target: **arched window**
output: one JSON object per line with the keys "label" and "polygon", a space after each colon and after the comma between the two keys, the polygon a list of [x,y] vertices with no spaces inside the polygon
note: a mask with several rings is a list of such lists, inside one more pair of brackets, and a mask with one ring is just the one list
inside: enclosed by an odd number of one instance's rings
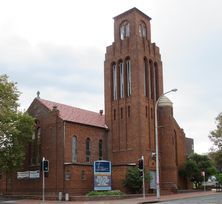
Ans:
{"label": "arched window", "polygon": [[149,73],[148,70],[149,72],[148,67],[148,63],[146,58],[144,58],[144,96],[148,97],[149,95]]}
{"label": "arched window", "polygon": [[74,136],[72,138],[72,162],[77,162],[77,138],[78,137]]}
{"label": "arched window", "polygon": [[113,93],[113,100],[117,100],[117,73],[116,66],[115,62],[112,66],[112,79]]}
{"label": "arched window", "polygon": [[119,64],[119,75],[120,79],[119,77],[120,83],[120,98],[124,98],[124,65],[122,61],[120,61]]}
{"label": "arched window", "polygon": [[127,37],[131,36],[130,35],[130,27],[129,22],[125,21],[120,25],[120,39],[123,40]]}
{"label": "arched window", "polygon": [[31,147],[30,145],[31,150],[30,150],[31,152],[31,156],[30,161],[31,165],[34,165],[39,164],[41,157],[40,153],[41,151],[41,128],[39,127],[37,127],[35,132],[32,136]]}
{"label": "arched window", "polygon": [[99,140],[99,160],[102,160],[103,158],[103,141],[101,140]]}
{"label": "arched window", "polygon": [[156,88],[156,80],[155,73],[155,69],[153,65],[153,62],[151,61],[149,61],[149,64],[151,76],[150,79],[151,77],[151,99],[156,100],[156,90],[155,92]]}
{"label": "arched window", "polygon": [[41,129],[39,126],[37,129],[37,147],[36,160],[36,164],[38,164],[40,162],[41,158],[40,154],[41,150]]}
{"label": "arched window", "polygon": [[139,33],[140,37],[146,38],[147,34],[147,31],[146,26],[144,22],[141,22],[139,26]]}
{"label": "arched window", "polygon": [[91,153],[90,148],[90,143],[91,143],[89,138],[87,138],[86,141],[86,162],[90,162],[90,157]]}
{"label": "arched window", "polygon": [[126,78],[127,82],[127,96],[131,96],[132,91],[131,88],[131,66],[130,59],[127,59],[126,62],[126,73],[127,71],[126,75],[127,74]]}
{"label": "arched window", "polygon": [[154,63],[155,73],[155,92],[156,100],[159,96],[159,90],[158,92],[159,88],[158,80],[159,82],[158,77],[158,64],[156,63]]}

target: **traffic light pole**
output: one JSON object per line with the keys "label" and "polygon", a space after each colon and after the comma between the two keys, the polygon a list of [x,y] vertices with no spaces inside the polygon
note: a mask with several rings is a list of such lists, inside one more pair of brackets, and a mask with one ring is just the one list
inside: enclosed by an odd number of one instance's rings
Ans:
{"label": "traffic light pole", "polygon": [[143,170],[142,168],[143,175],[142,173],[143,179],[143,199],[145,199],[145,181],[144,168],[144,156],[141,157],[141,158],[143,161]]}
{"label": "traffic light pole", "polygon": [[45,176],[44,165],[45,157],[43,157],[42,162],[42,180],[43,178],[42,183],[43,181],[42,186],[42,204],[46,203],[45,202]]}

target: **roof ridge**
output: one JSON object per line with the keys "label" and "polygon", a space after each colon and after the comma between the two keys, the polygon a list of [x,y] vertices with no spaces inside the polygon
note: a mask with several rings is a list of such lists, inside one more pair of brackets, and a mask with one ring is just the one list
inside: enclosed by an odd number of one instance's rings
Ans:
{"label": "roof ridge", "polygon": [[68,107],[80,110],[89,112],[97,114],[101,114],[98,112],[96,112],[94,111],[81,108],[80,108],[73,106],[62,103],[57,102],[53,101],[40,98],[37,98],[37,101],[38,99],[41,103],[41,100],[44,101],[56,104]]}

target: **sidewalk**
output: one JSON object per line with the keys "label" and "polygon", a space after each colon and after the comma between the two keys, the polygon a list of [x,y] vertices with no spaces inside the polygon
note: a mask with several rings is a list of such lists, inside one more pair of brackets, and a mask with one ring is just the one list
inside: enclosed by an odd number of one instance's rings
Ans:
{"label": "sidewalk", "polygon": [[[96,201],[45,201],[45,203],[43,204],[138,204],[153,203],[167,201],[180,199],[187,198],[197,197],[211,195],[217,194],[216,192],[209,191],[205,192],[200,192],[184,193],[168,195],[165,195],[161,196],[160,200],[158,202],[155,196],[147,196],[144,200],[142,197],[140,198],[125,199],[117,200]],[[43,202],[39,200],[18,200],[17,199],[16,204],[40,204]]]}

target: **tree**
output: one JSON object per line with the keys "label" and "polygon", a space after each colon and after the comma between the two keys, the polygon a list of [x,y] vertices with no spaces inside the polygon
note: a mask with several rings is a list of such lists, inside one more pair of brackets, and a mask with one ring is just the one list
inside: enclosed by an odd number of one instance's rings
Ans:
{"label": "tree", "polygon": [[9,81],[8,76],[4,75],[0,75],[0,171],[7,173],[13,172],[14,171],[21,167],[23,161],[25,157],[25,148],[31,137],[33,133],[34,129],[34,119],[26,113],[22,112],[18,110],[19,105],[18,103],[18,99],[21,93],[18,91],[15,83]]}
{"label": "tree", "polygon": [[217,149],[222,151],[222,112],[216,117],[215,121],[216,119],[215,123],[216,121],[216,129],[210,132],[210,133],[209,137],[211,141],[212,141],[214,145]]}
{"label": "tree", "polygon": [[211,160],[209,159],[207,155],[201,155],[194,153],[189,156],[185,162],[183,167],[184,168],[180,169],[180,175],[187,178],[188,179],[192,182],[193,182],[196,188],[198,188],[201,184],[203,181],[203,177],[201,174],[202,171],[206,172],[205,173],[205,177],[206,181],[211,175],[216,175],[217,171]]}
{"label": "tree", "polygon": [[[123,180],[123,185],[128,188],[131,193],[140,193],[142,191],[142,187],[143,179],[141,175],[141,171],[136,167],[130,167],[127,172],[125,180]],[[149,181],[150,179],[150,175],[149,173],[145,173],[145,181]]]}
{"label": "tree", "polygon": [[209,153],[209,156],[214,163],[216,167],[219,172],[222,172],[222,150],[217,150],[219,151],[213,151]]}

